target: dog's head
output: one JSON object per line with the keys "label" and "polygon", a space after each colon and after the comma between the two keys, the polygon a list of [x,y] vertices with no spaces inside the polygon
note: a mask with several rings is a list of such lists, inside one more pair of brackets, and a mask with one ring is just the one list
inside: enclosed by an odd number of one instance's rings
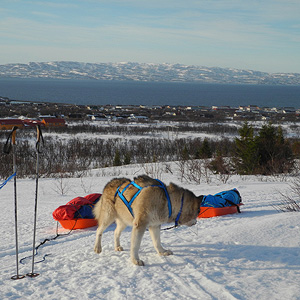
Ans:
{"label": "dog's head", "polygon": [[197,222],[197,217],[198,217],[203,196],[196,197],[191,191],[185,190],[184,195],[184,202],[182,213],[179,219],[178,224],[181,225],[192,226],[196,224]]}

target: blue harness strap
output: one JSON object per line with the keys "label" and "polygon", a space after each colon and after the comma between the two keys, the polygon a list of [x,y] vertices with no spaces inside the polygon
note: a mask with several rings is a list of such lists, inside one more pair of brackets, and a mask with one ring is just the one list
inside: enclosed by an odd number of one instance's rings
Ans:
{"label": "blue harness strap", "polygon": [[179,220],[182,212],[184,199],[184,192],[181,199],[181,206],[178,214],[175,220],[175,227],[178,227],[179,225]]}
{"label": "blue harness strap", "polygon": [[[131,206],[133,202],[140,192],[141,192],[142,188],[133,181],[132,181],[124,187],[122,191],[120,191],[120,188],[121,186],[118,187],[116,192],[115,197],[117,194],[124,203],[130,212],[132,216],[134,216],[133,213],[132,208]],[[131,185],[135,186],[138,190],[133,196],[130,201],[127,200],[123,194],[130,185]]]}
{"label": "blue harness strap", "polygon": [[[118,195],[123,202],[126,206],[130,212],[133,217],[134,217],[131,205],[136,198],[144,187],[142,187],[137,184],[133,181],[132,181],[126,185],[123,189],[124,190],[120,191],[120,185],[117,189],[115,196]],[[163,189],[165,193],[167,200],[168,203],[169,217],[170,218],[172,214],[172,207],[170,198],[165,185],[159,180],[158,179],[154,179],[159,182],[160,185],[150,185],[153,187],[159,187]],[[130,201],[127,200],[123,194],[130,185],[132,185],[138,189],[138,190],[133,196]]]}
{"label": "blue harness strap", "polygon": [[[167,200],[168,203],[169,217],[170,218],[172,214],[172,207],[170,198],[165,185],[164,184],[164,183],[157,179],[155,180],[157,181],[161,184],[157,186],[160,187],[164,190]],[[155,186],[154,184],[153,186]]]}

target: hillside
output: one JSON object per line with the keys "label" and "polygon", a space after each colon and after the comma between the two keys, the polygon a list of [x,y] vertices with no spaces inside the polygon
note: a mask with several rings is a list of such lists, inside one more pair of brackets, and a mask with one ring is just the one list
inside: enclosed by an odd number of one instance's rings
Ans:
{"label": "hillside", "polygon": [[58,61],[56,62],[31,62],[27,64],[10,64],[0,65],[0,78],[8,77],[21,78],[46,78],[69,79],[83,79],[106,80],[121,80],[170,82],[174,81],[181,82],[218,83],[227,84],[251,84],[294,85],[300,84],[300,74],[296,73],[271,73],[249,70],[244,70],[229,68],[207,67],[191,65],[174,64],[132,63],[134,62],[114,63],[88,63],[74,62]]}
{"label": "hillside", "polygon": [[[208,184],[197,185],[180,181],[174,164],[173,173],[161,172],[161,179],[167,184],[171,181],[191,190],[197,195],[215,193],[235,187],[240,191],[243,201],[242,213],[207,219],[199,219],[197,224],[192,227],[184,226],[161,233],[163,245],[174,252],[172,256],[160,257],[155,253],[149,233],[145,233],[139,254],[146,264],[143,268],[131,264],[129,256],[130,238],[130,228],[126,228],[120,239],[124,248],[124,252],[115,252],[113,246],[113,232],[115,225],[110,226],[103,235],[103,252],[99,255],[93,252],[96,228],[73,231],[70,235],[62,236],[41,246],[35,259],[34,271],[41,274],[35,278],[26,278],[14,281],[9,278],[16,274],[15,262],[13,190],[13,182],[9,182],[0,192],[1,197],[0,208],[6,215],[0,220],[2,241],[0,248],[1,280],[0,291],[2,300],[29,299],[169,299],[229,299],[258,299],[262,300],[275,299],[297,300],[300,294],[299,279],[300,262],[299,255],[300,239],[299,235],[300,221],[298,212],[278,213],[273,206],[281,200],[280,192],[287,193],[288,183],[265,177],[263,181],[258,177],[240,176],[232,177],[225,185],[216,180]],[[133,177],[145,171],[139,166],[128,166],[95,170],[88,177],[64,179],[63,185],[68,188],[65,195],[59,194],[59,179],[40,178],[36,244],[53,237],[56,233],[56,223],[52,217],[52,211],[77,196],[84,196],[92,192],[101,193],[105,184],[115,176]],[[35,181],[31,179],[18,179],[19,235],[20,259],[31,255]],[[20,274],[25,274],[31,271],[31,258],[26,258],[20,266]],[[69,232],[59,227],[59,233],[65,234]]]}
{"label": "hillside", "polygon": [[[4,213],[0,221],[2,242],[0,246],[0,292],[2,300],[33,299],[80,299],[84,300],[97,299],[201,299],[206,300],[217,299],[240,300],[299,299],[300,292],[299,279],[300,263],[299,252],[300,238],[299,233],[300,223],[299,212],[278,212],[276,208],[283,202],[283,195],[292,196],[299,204],[299,192],[294,198],[289,184],[295,180],[296,176],[285,174],[281,176],[241,176],[233,174],[229,176],[204,172],[196,181],[189,177],[180,161],[164,161],[152,163],[138,163],[114,167],[100,167],[96,162],[96,153],[91,158],[95,164],[94,168],[80,173],[80,165],[75,162],[75,155],[70,162],[78,172],[76,176],[64,177],[62,173],[57,173],[53,178],[41,176],[39,180],[37,219],[36,246],[43,242],[56,236],[57,225],[52,216],[53,210],[78,196],[83,196],[93,193],[102,193],[104,187],[108,181],[115,177],[124,177],[131,178],[145,173],[166,183],[173,182],[191,191],[196,195],[208,195],[235,188],[241,193],[243,205],[241,209],[242,213],[206,219],[200,217],[196,226],[188,227],[184,226],[161,232],[162,245],[174,252],[173,256],[161,257],[155,253],[149,233],[145,232],[140,251],[140,257],[145,263],[144,267],[135,266],[130,261],[130,249],[131,230],[127,227],[121,237],[121,242],[124,248],[124,252],[114,252],[113,233],[115,225],[111,225],[103,234],[103,252],[99,255],[93,252],[96,231],[96,227],[69,232],[58,226],[58,232],[63,235],[38,247],[38,253],[35,259],[34,271],[40,274],[37,278],[26,278],[14,281],[10,277],[16,274],[16,268],[14,214],[14,181],[10,181],[0,189],[0,208]],[[61,132],[44,132],[45,144],[40,155],[40,176],[42,158],[47,157],[50,146],[48,142],[50,135],[56,142],[57,154],[49,157],[48,161],[53,164],[60,160],[68,161],[62,150],[67,150],[71,153],[69,146],[75,136],[83,141],[94,140],[96,136],[114,143],[121,139],[125,144],[134,139],[145,143],[148,137],[159,140],[198,136],[218,139],[221,134],[196,131],[170,131],[165,127],[163,131],[147,132],[134,132],[107,131],[111,124],[99,123],[104,131],[65,134]],[[31,174],[21,179],[21,166],[18,162],[17,171],[18,231],[19,245],[19,275],[29,273],[32,269],[32,244],[35,192],[36,182],[34,177],[35,171],[31,168]],[[23,136],[17,135],[17,150],[26,151],[29,144],[35,145],[35,131],[30,135],[27,131]],[[12,159],[6,156],[6,171],[5,178],[12,174]],[[82,151],[77,140],[74,148],[76,153]],[[106,151],[100,144],[96,144],[98,153]],[[28,157],[36,158],[33,151],[28,151]],[[291,136],[291,127],[287,123],[285,128]],[[25,160],[20,161],[27,170],[29,165]],[[25,148],[20,144],[21,140],[28,142]],[[235,135],[230,132],[227,137],[233,139]],[[170,227],[172,224],[163,224],[163,228]],[[6,141],[3,134],[2,144]],[[147,123],[140,126],[148,127]]]}

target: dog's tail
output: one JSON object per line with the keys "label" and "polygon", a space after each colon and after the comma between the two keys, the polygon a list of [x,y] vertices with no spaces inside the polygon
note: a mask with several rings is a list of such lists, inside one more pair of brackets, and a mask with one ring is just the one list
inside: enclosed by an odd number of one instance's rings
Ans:
{"label": "dog's tail", "polygon": [[98,220],[99,220],[101,212],[101,204],[103,196],[102,194],[100,198],[93,208],[92,211],[93,214],[95,219]]}

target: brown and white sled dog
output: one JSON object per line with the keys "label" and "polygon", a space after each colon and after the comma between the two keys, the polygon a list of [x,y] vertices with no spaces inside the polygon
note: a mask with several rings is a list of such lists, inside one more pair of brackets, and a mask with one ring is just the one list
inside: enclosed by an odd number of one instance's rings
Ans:
{"label": "brown and white sled dog", "polygon": [[[101,243],[101,238],[105,229],[115,221],[117,225],[114,234],[115,251],[122,251],[123,249],[120,244],[120,236],[122,231],[128,226],[132,226],[131,245],[131,249],[130,253],[132,262],[137,265],[143,266],[145,264],[140,259],[138,253],[144,232],[148,228],[155,248],[159,255],[165,256],[173,254],[172,251],[164,249],[161,244],[160,237],[160,228],[163,223],[175,222],[179,225],[186,225],[191,226],[195,224],[198,216],[202,197],[196,197],[191,191],[181,188],[171,182],[167,187],[161,182],[144,175],[134,178],[134,182],[126,178],[116,178],[107,183],[100,199],[93,209],[94,216],[98,223],[94,251],[99,254],[102,250]],[[125,201],[133,203],[127,205]]]}

